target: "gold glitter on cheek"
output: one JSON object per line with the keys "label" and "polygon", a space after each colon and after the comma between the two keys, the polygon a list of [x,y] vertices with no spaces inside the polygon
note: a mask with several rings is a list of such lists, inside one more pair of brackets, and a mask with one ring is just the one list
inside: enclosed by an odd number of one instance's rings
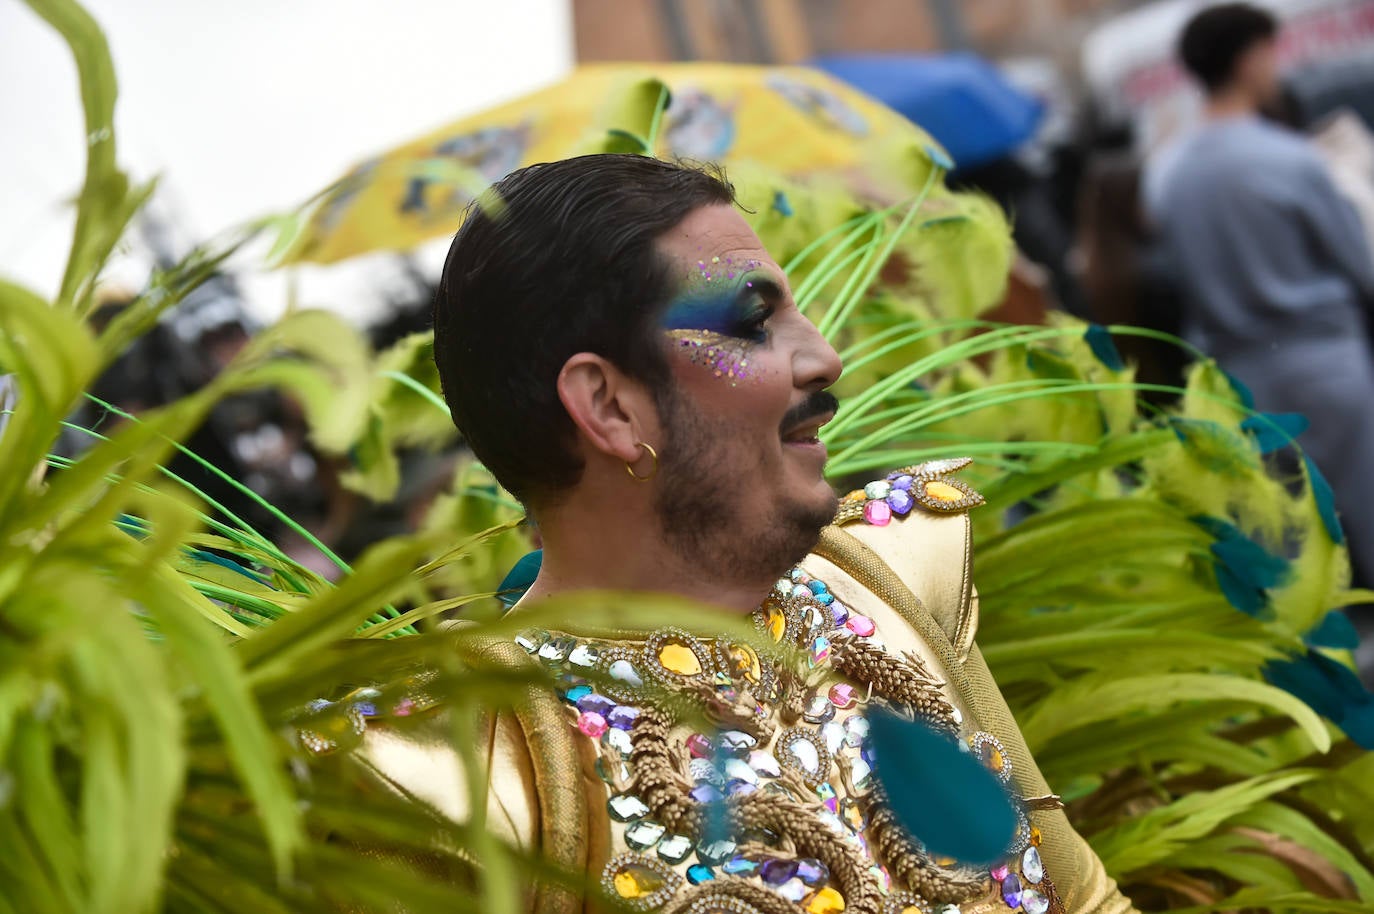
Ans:
{"label": "gold glitter on cheek", "polygon": [[757,373],[750,363],[750,345],[745,341],[711,331],[699,330],[671,330],[665,332],[673,347],[684,352],[692,363],[710,371],[714,377],[727,381],[734,387],[741,381],[756,379]]}

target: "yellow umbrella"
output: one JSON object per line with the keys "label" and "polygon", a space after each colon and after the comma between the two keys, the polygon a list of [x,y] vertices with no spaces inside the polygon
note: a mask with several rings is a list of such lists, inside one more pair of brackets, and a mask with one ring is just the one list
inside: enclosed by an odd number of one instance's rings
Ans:
{"label": "yellow umbrella", "polygon": [[825,174],[868,175],[917,151],[923,167],[899,182],[913,186],[924,177],[931,157],[941,164],[947,158],[930,136],[891,109],[825,74],[810,69],[693,63],[662,65],[606,64],[581,66],[570,78],[552,87],[467,118],[360,163],[325,191],[285,260],[328,263],[375,250],[403,250],[454,231],[464,207],[483,188],[520,166],[611,148],[639,148],[664,84],[672,92],[660,124],[653,153],[662,157],[717,162],[756,162],[789,177]]}

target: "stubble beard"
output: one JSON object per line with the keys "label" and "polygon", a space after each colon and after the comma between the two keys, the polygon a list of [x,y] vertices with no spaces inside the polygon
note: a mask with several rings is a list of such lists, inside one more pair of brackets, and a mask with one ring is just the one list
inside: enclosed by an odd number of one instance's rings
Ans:
{"label": "stubble beard", "polygon": [[818,499],[812,504],[784,497],[759,516],[749,510],[747,494],[751,486],[766,485],[761,457],[734,443],[745,439],[720,423],[708,421],[676,392],[665,393],[659,406],[666,432],[654,509],[665,541],[683,556],[700,565],[702,573],[730,581],[776,578],[804,558],[817,543],[821,529],[833,520],[837,499]]}

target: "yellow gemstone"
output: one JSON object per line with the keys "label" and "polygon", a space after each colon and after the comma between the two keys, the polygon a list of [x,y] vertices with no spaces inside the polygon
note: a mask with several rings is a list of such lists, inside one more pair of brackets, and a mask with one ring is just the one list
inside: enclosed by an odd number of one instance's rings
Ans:
{"label": "yellow gemstone", "polygon": [[961,500],[966,497],[964,492],[949,483],[938,480],[933,480],[926,483],[924,487],[924,493],[938,501],[953,503]]}
{"label": "yellow gemstone", "polygon": [[686,676],[696,675],[702,673],[702,666],[700,660],[690,646],[677,642],[667,642],[659,649],[658,659],[664,668],[673,673]]}
{"label": "yellow gemstone", "polygon": [[990,769],[994,771],[1001,771],[1005,764],[1005,761],[1002,753],[995,745],[989,744],[985,744],[983,750],[983,755],[985,762]]}
{"label": "yellow gemstone", "polygon": [[770,635],[775,642],[780,642],[785,634],[786,626],[786,617],[780,607],[770,602],[767,607],[766,627]]}
{"label": "yellow gemstone", "polygon": [[899,914],[926,914],[926,912],[918,906],[912,905],[903,908]]}
{"label": "yellow gemstone", "polygon": [[1042,835],[1040,829],[1033,825],[1030,829],[1030,843],[1034,846],[1039,846],[1042,839]]}
{"label": "yellow gemstone", "polygon": [[811,914],[836,914],[845,910],[845,902],[841,894],[833,888],[828,886],[818,891],[807,904],[805,910]]}
{"label": "yellow gemstone", "polygon": [[734,674],[754,683],[758,683],[761,679],[761,670],[760,661],[755,651],[749,646],[745,644],[731,644],[728,649]]}
{"label": "yellow gemstone", "polygon": [[620,869],[613,878],[613,884],[618,895],[625,899],[639,899],[651,895],[664,887],[665,880],[662,875],[645,866],[629,863]]}

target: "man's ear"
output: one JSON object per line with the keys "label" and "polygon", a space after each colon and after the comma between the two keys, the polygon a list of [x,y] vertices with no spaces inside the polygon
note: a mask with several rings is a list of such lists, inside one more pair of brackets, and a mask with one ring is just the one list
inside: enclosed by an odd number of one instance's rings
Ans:
{"label": "man's ear", "polygon": [[557,390],[561,401],[575,425],[591,447],[618,460],[633,462],[643,455],[638,445],[657,430],[657,416],[649,394],[642,384],[630,378],[604,357],[583,351],[572,356],[564,364],[557,379]]}

